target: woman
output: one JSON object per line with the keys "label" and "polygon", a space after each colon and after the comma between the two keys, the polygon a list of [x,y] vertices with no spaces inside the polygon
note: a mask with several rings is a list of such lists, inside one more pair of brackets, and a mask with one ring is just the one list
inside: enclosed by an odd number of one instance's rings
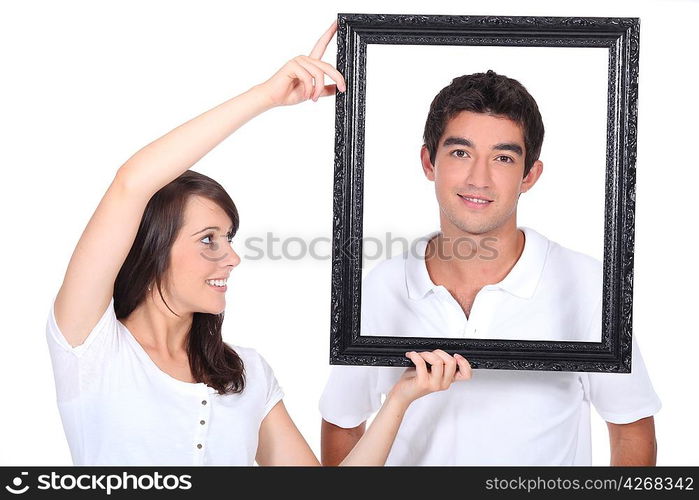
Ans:
{"label": "woman", "polygon": [[[59,407],[74,464],[212,464],[317,465],[318,461],[288,415],[272,369],[255,350],[225,345],[221,336],[227,278],[240,259],[229,244],[238,227],[238,213],[231,199],[216,181],[188,169],[215,146],[251,118],[275,106],[295,104],[346,90],[340,72],[320,59],[336,28],[334,22],[309,55],[294,58],[265,82],[191,120],[138,151],[118,171],[79,240],[50,313],[47,334],[55,375]],[[343,464],[383,465],[407,406],[414,400],[430,392],[446,389],[454,379],[470,378],[470,367],[465,359],[438,351],[406,354],[416,365],[397,383],[374,422]],[[328,75],[336,84],[324,86],[324,75]]]}

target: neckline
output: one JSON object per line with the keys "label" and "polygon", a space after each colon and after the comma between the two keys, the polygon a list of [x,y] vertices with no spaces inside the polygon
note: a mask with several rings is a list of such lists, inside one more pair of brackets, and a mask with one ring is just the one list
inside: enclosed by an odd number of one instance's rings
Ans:
{"label": "neckline", "polygon": [[[530,299],[535,290],[545,263],[548,246],[548,241],[539,233],[526,226],[518,226],[517,229],[522,231],[524,238],[524,246],[518,259],[505,277],[497,283],[489,284],[484,287],[498,288],[518,297],[525,299]],[[441,233],[438,229],[420,238],[416,256],[409,252],[405,263],[406,281],[408,295],[411,299],[418,300],[426,297],[429,292],[442,287],[446,292],[446,286],[434,283],[430,278],[425,259],[426,248],[430,240]]]}
{"label": "neckline", "polygon": [[133,334],[122,322],[117,319],[117,322],[126,333],[126,337],[133,346],[137,354],[150,369],[151,371],[156,372],[157,376],[174,386],[192,391],[200,392],[203,389],[207,389],[208,393],[216,390],[215,389],[202,382],[186,382],[176,378],[163,371],[152,359],[148,353],[138,341]]}

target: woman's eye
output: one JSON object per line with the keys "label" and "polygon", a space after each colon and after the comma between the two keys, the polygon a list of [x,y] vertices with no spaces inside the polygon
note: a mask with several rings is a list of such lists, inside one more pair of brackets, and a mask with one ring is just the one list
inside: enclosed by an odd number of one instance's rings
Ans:
{"label": "woman's eye", "polygon": [[[199,241],[207,245],[212,245],[216,243],[212,240],[216,237],[215,236],[214,234],[208,234]],[[233,232],[226,235],[226,237],[228,242],[231,243],[234,236]],[[210,241],[205,241],[208,240]]]}

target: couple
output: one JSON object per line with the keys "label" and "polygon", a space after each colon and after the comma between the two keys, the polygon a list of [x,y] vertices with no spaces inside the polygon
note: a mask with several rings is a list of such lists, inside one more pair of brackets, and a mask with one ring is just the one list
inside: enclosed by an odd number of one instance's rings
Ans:
{"label": "couple", "polygon": [[[187,169],[250,119],[273,107],[294,104],[346,91],[341,73],[320,59],[337,28],[334,22],[308,56],[294,57],[267,81],[187,122],[140,150],[121,166],[79,239],[48,317],[47,332],[61,418],[75,464],[154,465],[168,464],[313,465],[319,462],[285,410],[273,370],[255,350],[224,344],[221,335],[227,278],[240,259],[229,245],[239,225],[234,203],[217,181]],[[489,436],[485,420],[473,428],[474,416],[457,414],[454,402],[469,391],[471,376],[468,360],[439,351],[406,354],[416,367],[406,370],[346,367],[334,368],[322,400],[324,464],[377,465],[388,463],[468,463],[457,451],[459,430]],[[488,103],[482,110],[470,98],[450,97],[455,113],[432,103],[421,160],[427,177],[434,181],[440,206],[442,233],[429,241],[429,245],[444,245],[448,236],[460,234],[498,235],[505,274],[529,249],[530,232],[523,234],[515,226],[516,197],[533,186],[543,169],[538,157],[544,126],[529,128],[530,117],[539,113],[530,96],[518,113]],[[529,393],[547,393],[572,420],[580,416],[581,398],[610,402],[612,454],[621,457],[616,463],[654,460],[653,413],[660,407],[636,350],[632,378],[612,382],[612,392],[593,374],[552,381],[551,374],[515,374],[530,381]],[[503,277],[482,274],[464,284],[446,262],[423,262],[421,278],[405,293],[428,293],[420,287],[441,283],[452,293],[467,316],[478,289]],[[516,82],[490,73],[455,79],[464,88],[481,85],[511,86],[493,95],[511,105],[518,91]],[[477,410],[479,395],[514,382],[479,372],[470,404]],[[400,305],[400,292],[389,288],[367,291]],[[521,415],[524,436],[534,437],[530,414]],[[365,433],[365,419],[377,409],[376,417]],[[395,278],[385,266],[375,277]],[[491,452],[510,456],[494,442]],[[212,257],[212,251],[224,248],[223,257]],[[459,89],[452,83],[440,96]],[[459,184],[476,188],[457,193]],[[500,412],[511,412],[506,400]],[[335,84],[323,85],[326,74]],[[467,199],[488,196],[487,202]]]}

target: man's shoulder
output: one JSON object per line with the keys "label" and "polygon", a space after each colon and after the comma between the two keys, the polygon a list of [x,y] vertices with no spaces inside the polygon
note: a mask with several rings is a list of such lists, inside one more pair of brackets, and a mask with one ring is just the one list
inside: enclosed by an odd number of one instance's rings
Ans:
{"label": "man's shoulder", "polygon": [[581,251],[576,250],[558,242],[540,235],[548,240],[548,252],[546,258],[546,267],[550,273],[549,276],[553,276],[558,280],[562,280],[568,283],[588,284],[591,286],[601,286],[603,274],[603,263],[599,259]]}
{"label": "man's shoulder", "polygon": [[551,241],[550,248],[550,256],[553,262],[559,264],[563,265],[574,273],[586,275],[588,274],[601,275],[603,267],[602,261],[590,255],[574,249],[565,246],[557,242]]}
{"label": "man's shoulder", "polygon": [[396,286],[398,284],[404,284],[406,272],[405,267],[408,256],[407,252],[389,258],[377,264],[367,272],[363,279],[363,287],[375,287],[379,286],[386,287]]}

